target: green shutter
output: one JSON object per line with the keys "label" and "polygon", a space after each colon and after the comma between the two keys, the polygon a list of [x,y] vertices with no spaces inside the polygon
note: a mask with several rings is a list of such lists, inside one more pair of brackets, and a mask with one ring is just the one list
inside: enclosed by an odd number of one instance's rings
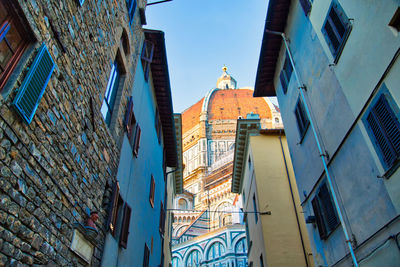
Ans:
{"label": "green shutter", "polygon": [[38,53],[35,59],[30,68],[28,73],[23,82],[13,102],[14,106],[22,118],[29,124],[30,124],[32,120],[50,78],[55,66],[55,64],[44,42],[39,49]]}

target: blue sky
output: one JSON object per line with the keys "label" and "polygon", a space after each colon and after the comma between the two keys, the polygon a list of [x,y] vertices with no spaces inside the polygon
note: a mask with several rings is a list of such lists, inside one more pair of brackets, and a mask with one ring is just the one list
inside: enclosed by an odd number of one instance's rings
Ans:
{"label": "blue sky", "polygon": [[[228,72],[238,81],[238,87],[254,87],[260,49],[266,15],[268,0],[174,0],[161,4],[148,6],[146,10],[147,28],[161,30],[165,32],[168,62],[174,108],[174,112],[181,112],[202,98],[211,89],[215,87],[217,79],[222,73],[222,68],[225,63],[228,68]],[[154,2],[159,0],[149,0],[148,2]]]}

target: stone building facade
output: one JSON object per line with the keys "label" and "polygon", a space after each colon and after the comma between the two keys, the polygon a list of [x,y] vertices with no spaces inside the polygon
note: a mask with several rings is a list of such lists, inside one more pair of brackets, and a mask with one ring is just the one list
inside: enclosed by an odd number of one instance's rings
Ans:
{"label": "stone building facade", "polygon": [[[100,0],[96,1],[72,0],[56,1],[48,0],[14,1],[0,0],[0,19],[1,70],[0,83],[0,186],[0,266],[44,265],[57,266],[100,265],[106,231],[107,210],[116,173],[122,140],[125,132],[123,122],[144,36],[141,24],[145,23],[144,10],[147,1],[122,1]],[[99,218],[95,224],[99,234],[89,243],[93,246],[92,255],[89,259],[70,249],[74,233],[74,223],[84,224],[90,211],[98,211]],[[110,73],[116,61],[121,68],[116,93],[113,97],[109,121],[105,122],[101,108],[104,104]],[[29,113],[30,117],[24,119],[21,114],[27,111],[27,105],[16,99],[24,98],[35,85],[38,94],[30,99],[37,104]],[[51,59],[49,65],[52,69],[46,72],[41,69],[40,53]]]}

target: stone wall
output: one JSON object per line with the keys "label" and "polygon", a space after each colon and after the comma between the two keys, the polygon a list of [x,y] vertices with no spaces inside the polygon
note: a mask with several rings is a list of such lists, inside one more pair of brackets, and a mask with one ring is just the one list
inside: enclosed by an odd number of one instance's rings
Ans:
{"label": "stone wall", "polygon": [[[98,210],[100,218],[97,222],[98,234],[92,259],[92,266],[98,266],[101,259],[106,227],[108,199],[110,195],[110,189],[115,179],[123,131],[123,122],[127,101],[132,85],[143,36],[139,16],[139,7],[145,7],[145,0],[139,0],[135,14],[134,21],[130,27],[125,1],[103,0],[87,0],[81,7],[78,0],[35,0],[25,1],[19,0],[14,3],[20,9],[20,13],[37,40],[26,51],[5,87],[2,89],[0,103],[0,266],[46,265],[51,266],[85,266],[84,261],[70,250],[74,222],[85,222],[88,210]],[[37,48],[44,42],[47,46],[56,66],[31,124],[27,125],[13,109],[11,103],[35,56]],[[125,72],[119,90],[110,129],[106,125],[100,111],[112,64],[116,57]],[[120,39],[123,29],[127,33],[129,45],[128,54],[123,49]]]}

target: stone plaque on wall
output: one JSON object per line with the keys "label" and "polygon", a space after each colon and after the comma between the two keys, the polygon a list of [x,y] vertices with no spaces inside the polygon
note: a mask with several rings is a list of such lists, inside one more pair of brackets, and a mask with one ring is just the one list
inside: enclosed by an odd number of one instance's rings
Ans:
{"label": "stone plaque on wall", "polygon": [[70,248],[73,251],[84,260],[88,263],[90,263],[93,254],[94,246],[87,240],[86,239],[83,234],[76,229],[75,228]]}

